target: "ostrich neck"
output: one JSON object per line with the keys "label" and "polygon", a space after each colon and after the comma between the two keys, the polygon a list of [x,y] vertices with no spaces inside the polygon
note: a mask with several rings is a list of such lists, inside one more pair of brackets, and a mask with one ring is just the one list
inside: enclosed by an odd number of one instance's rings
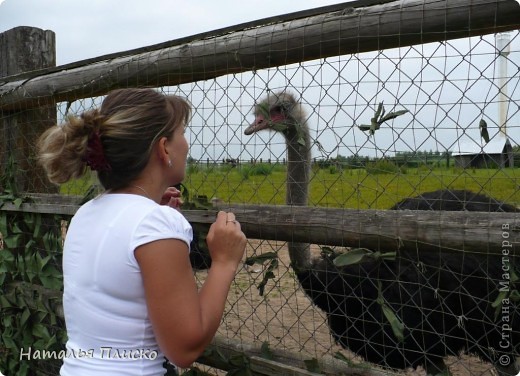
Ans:
{"label": "ostrich neck", "polygon": [[[287,205],[304,206],[308,204],[308,196],[310,177],[310,164],[311,160],[310,143],[310,138],[307,127],[303,125],[302,129],[303,131],[301,135],[294,131],[286,134],[287,150],[287,188],[286,201]],[[307,268],[311,265],[310,249],[309,244],[289,242],[288,245],[289,254],[292,265],[296,272]],[[298,142],[302,135],[305,146]]]}
{"label": "ostrich neck", "polygon": [[308,195],[310,176],[310,161],[311,157],[310,152],[310,138],[307,130],[304,127],[303,137],[305,146],[298,142],[298,134],[294,133],[290,133],[286,135],[287,147],[287,188],[286,203],[289,205],[304,206],[308,204]]}

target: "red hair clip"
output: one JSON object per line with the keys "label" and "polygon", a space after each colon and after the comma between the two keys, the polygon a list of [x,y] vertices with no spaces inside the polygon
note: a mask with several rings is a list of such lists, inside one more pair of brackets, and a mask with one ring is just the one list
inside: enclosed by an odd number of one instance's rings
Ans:
{"label": "red hair clip", "polygon": [[111,166],[106,159],[100,137],[99,131],[94,131],[91,135],[88,140],[87,146],[87,150],[85,160],[86,164],[94,171],[106,171],[111,170]]}

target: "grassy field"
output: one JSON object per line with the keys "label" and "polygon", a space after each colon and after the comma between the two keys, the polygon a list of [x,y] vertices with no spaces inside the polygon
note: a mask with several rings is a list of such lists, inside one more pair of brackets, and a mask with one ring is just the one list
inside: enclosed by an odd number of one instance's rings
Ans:
{"label": "grassy field", "polygon": [[[367,209],[386,209],[404,198],[414,196],[424,192],[445,188],[456,189],[466,189],[484,194],[520,206],[520,169],[441,169],[415,168],[405,172],[378,174],[368,173],[363,169],[349,169],[337,172],[330,169],[313,169],[311,176],[310,197],[309,205],[316,206]],[[184,182],[192,194],[205,195],[209,198],[218,198],[226,202],[257,204],[273,204],[280,205],[285,203],[285,190],[286,176],[285,167],[278,165],[264,166],[259,173],[252,173],[249,166],[209,168],[189,168]]]}
{"label": "grassy field", "polygon": [[[311,176],[310,195],[309,205],[315,206],[362,209],[387,209],[403,198],[416,196],[421,193],[441,189],[466,189],[485,194],[499,200],[520,206],[520,168],[496,169],[480,169],[430,168],[422,167],[394,173],[369,173],[364,169],[346,169],[339,171],[333,168],[313,169]],[[254,166],[249,165],[209,167],[189,165],[184,183],[191,195],[206,195],[208,199],[217,198],[225,202],[252,204],[262,204],[281,205],[285,203],[286,170],[284,166],[263,164]],[[84,179],[62,186],[62,193],[83,195],[91,184],[91,178],[88,174]]]}

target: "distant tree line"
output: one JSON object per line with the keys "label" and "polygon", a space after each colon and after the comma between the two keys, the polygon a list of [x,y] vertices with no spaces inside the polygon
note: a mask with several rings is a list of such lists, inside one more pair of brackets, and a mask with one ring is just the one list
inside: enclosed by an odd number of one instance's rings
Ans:
{"label": "distant tree line", "polygon": [[[339,155],[336,157],[324,159],[313,159],[313,165],[315,168],[340,170],[347,169],[363,169],[370,168],[376,165],[380,166],[385,165],[385,169],[389,169],[394,165],[396,169],[428,167],[450,167],[454,166],[454,159],[451,151],[414,151],[396,152],[394,156],[373,157],[363,156],[356,154],[349,156],[345,156]],[[231,167],[236,167],[240,164],[249,164],[253,165],[260,164],[278,164],[285,165],[286,161],[284,157],[282,160],[260,159],[241,160],[233,158],[227,158],[214,161],[207,158],[203,160],[198,160],[192,157],[188,157],[188,165],[227,165]],[[520,145],[514,145],[513,151],[516,167],[520,167]]]}
{"label": "distant tree line", "polygon": [[365,156],[360,156],[356,154],[347,157],[339,155],[337,157],[324,160],[315,160],[315,164],[320,168],[328,168],[332,167],[341,168],[356,169],[360,168],[363,169],[372,164],[380,161],[384,161],[388,164],[393,164],[399,167],[407,167],[414,168],[426,165],[437,166],[449,166],[452,159],[451,156],[451,152],[427,151],[417,151],[413,152],[397,152],[395,156],[378,158],[372,158]]}

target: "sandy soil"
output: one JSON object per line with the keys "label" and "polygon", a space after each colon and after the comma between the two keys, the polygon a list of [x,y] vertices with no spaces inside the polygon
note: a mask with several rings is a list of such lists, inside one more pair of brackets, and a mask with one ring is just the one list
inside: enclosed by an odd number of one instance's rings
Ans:
{"label": "sandy soil", "polygon": [[[329,332],[325,316],[322,311],[314,306],[299,287],[290,268],[285,242],[250,240],[246,252],[248,257],[266,252],[278,252],[280,263],[275,272],[275,278],[269,281],[265,289],[265,294],[261,296],[257,287],[263,276],[262,266],[244,267],[237,274],[229,296],[226,312],[218,334],[226,338],[240,339],[243,343],[269,343],[270,348],[282,349],[299,355],[300,360],[319,358],[325,354],[332,355],[338,352],[355,361],[360,361],[351,353],[334,344]],[[491,365],[485,363],[474,357],[464,355],[459,358],[451,357],[444,360],[453,376],[495,376],[496,372]],[[402,372],[403,375],[416,376],[427,374],[420,367],[415,370],[410,369]],[[201,283],[205,277],[205,272],[197,272],[197,278]],[[319,254],[319,247],[313,247],[313,253]]]}

